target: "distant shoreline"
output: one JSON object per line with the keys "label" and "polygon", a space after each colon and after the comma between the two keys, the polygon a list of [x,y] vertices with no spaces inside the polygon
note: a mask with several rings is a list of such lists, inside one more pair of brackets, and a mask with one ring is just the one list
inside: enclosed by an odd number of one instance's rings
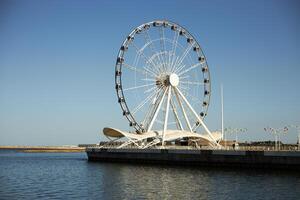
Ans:
{"label": "distant shoreline", "polygon": [[0,146],[0,150],[13,150],[22,152],[35,153],[52,153],[63,152],[67,153],[80,152],[85,152],[86,147],[70,146]]}

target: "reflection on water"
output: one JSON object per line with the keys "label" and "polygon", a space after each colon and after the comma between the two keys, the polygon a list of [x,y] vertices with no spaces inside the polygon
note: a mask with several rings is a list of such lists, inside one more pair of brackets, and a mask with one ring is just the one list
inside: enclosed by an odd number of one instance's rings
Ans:
{"label": "reflection on water", "polygon": [[87,162],[85,153],[29,153],[1,152],[0,157],[0,199],[34,199],[38,198],[47,199],[59,198],[94,199],[218,199],[298,199],[300,192],[300,173],[294,172],[266,171],[242,170],[228,169],[224,170],[218,169],[165,166],[147,165],[137,165],[106,163],[97,163]]}
{"label": "reflection on water", "polygon": [[252,199],[256,199],[264,197],[271,199],[296,199],[300,193],[300,174],[296,173],[283,174],[275,171],[270,172],[264,171],[258,171],[244,170],[240,171],[232,170],[208,169],[186,168],[182,167],[152,166],[109,164],[100,164],[103,168],[103,180],[110,180],[105,186],[105,191],[109,191],[105,197],[109,198],[112,193],[115,198],[133,199],[132,197],[138,198],[158,199],[156,198],[171,199],[215,199],[219,198],[224,199],[242,199],[247,198]]}

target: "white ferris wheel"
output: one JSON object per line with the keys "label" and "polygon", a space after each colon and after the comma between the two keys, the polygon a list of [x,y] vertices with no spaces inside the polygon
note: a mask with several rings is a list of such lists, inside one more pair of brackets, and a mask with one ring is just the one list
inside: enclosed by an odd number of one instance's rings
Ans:
{"label": "white ferris wheel", "polygon": [[217,144],[217,139],[209,130],[203,121],[207,113],[210,101],[211,89],[211,82],[209,70],[204,54],[199,44],[193,36],[183,27],[175,23],[164,20],[158,20],[145,23],[133,29],[123,42],[118,53],[115,69],[115,88],[117,93],[118,101],[121,107],[123,115],[127,118],[130,126],[134,128],[137,135],[147,135],[147,133],[156,132],[156,136],[163,142],[174,137],[168,137],[169,133],[173,132],[180,133],[175,137],[182,137],[195,135],[198,131],[199,127],[203,128],[208,138],[212,143]]}

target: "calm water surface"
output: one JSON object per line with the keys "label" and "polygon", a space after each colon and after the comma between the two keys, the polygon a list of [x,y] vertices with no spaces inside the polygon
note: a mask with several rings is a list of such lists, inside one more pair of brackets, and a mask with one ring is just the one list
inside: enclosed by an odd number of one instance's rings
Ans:
{"label": "calm water surface", "polygon": [[211,169],[146,165],[137,165],[105,163],[94,163],[88,162],[85,153],[24,153],[9,151],[0,151],[0,199],[250,199],[300,199],[300,173],[296,172],[268,171],[264,170]]}

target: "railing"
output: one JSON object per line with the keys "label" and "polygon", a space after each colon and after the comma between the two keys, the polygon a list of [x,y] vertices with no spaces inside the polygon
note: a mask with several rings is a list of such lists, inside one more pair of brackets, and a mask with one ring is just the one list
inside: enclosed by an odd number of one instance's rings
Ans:
{"label": "railing", "polygon": [[[224,150],[247,151],[297,151],[300,150],[300,149],[298,149],[297,145],[283,145],[279,148],[281,149],[276,150],[274,146],[263,146],[255,145],[257,146],[252,145],[244,146],[234,146],[236,147],[230,146],[223,146],[220,148],[213,148],[209,146],[201,146],[191,145],[187,146],[173,145],[167,145],[161,146],[161,144],[160,144],[149,147],[146,148],[149,149],[174,149],[195,150],[217,150],[215,149]],[[95,145],[87,146],[87,148],[99,148],[116,149],[120,147],[121,145],[125,143],[126,142],[100,142],[99,144]],[[139,147],[134,144],[129,144],[121,148],[122,149],[142,149],[140,148],[147,145],[147,143],[146,142],[143,146],[141,142],[138,144],[142,146],[140,147]]]}

